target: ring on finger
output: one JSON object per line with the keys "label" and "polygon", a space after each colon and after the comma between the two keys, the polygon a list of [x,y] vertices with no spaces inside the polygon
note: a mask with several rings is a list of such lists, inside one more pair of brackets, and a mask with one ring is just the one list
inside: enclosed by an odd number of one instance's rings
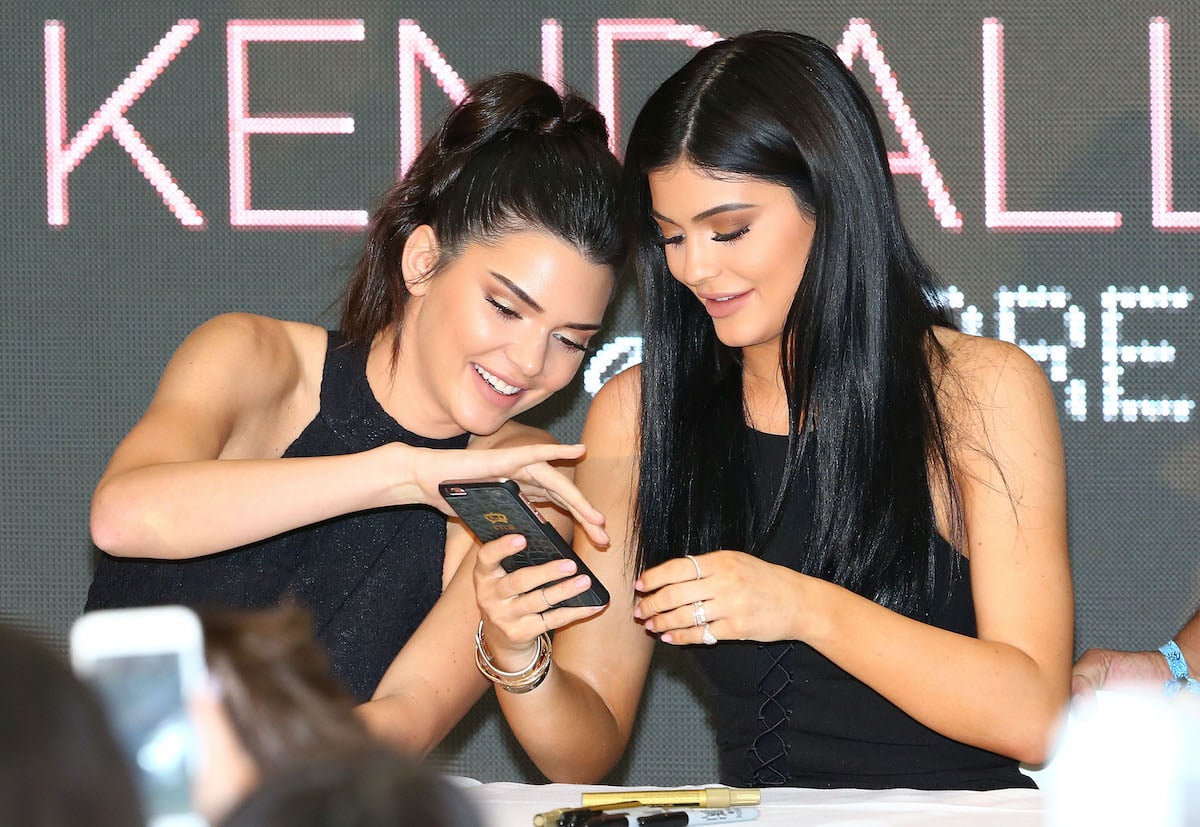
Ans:
{"label": "ring on finger", "polygon": [[688,553],[686,556],[692,563],[695,568],[696,575],[695,579],[698,580],[702,578],[702,574],[701,565],[696,556]]}
{"label": "ring on finger", "polygon": [[539,617],[542,621],[545,628],[546,633],[550,633],[551,630],[545,617],[543,613],[539,613]]}
{"label": "ring on finger", "polygon": [[703,600],[698,600],[693,603],[693,618],[695,626],[704,626],[709,622],[707,616],[705,606]]}
{"label": "ring on finger", "polygon": [[712,631],[710,623],[705,623],[703,632],[702,641],[705,644],[710,646],[715,645],[718,641],[718,639]]}
{"label": "ring on finger", "polygon": [[545,591],[545,585],[540,590],[540,594],[547,608],[553,608],[553,606],[550,602],[546,596]]}

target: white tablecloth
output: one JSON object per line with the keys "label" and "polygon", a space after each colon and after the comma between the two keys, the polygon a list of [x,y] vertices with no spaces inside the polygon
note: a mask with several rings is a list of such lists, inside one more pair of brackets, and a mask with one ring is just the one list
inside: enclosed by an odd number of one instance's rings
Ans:
{"label": "white tablecloth", "polygon": [[[789,788],[774,788],[763,790],[759,820],[749,823],[758,827],[839,826],[934,827],[941,825],[961,827],[1042,827],[1045,813],[1045,794],[1038,790],[1018,789],[981,792],[893,790],[820,790]],[[562,807],[579,806],[581,791],[622,788],[558,784],[536,785],[509,783],[474,784],[464,779],[465,791],[481,810],[487,827],[531,827],[534,814]]]}

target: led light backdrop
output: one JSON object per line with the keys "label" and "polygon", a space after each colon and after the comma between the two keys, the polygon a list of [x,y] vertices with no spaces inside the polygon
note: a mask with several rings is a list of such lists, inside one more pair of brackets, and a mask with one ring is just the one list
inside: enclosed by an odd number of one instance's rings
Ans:
{"label": "led light backdrop", "polygon": [[[755,28],[794,28],[834,43],[877,103],[908,227],[947,285],[945,296],[967,332],[1017,342],[1044,366],[1054,388],[1067,448],[1072,553],[1077,591],[1077,646],[1145,647],[1162,642],[1199,605],[1197,539],[1200,527],[1200,305],[1200,3],[768,1],[734,4],[697,0],[554,2],[279,2],[275,0],[81,3],[10,0],[0,30],[2,314],[0,357],[5,401],[0,416],[0,613],[58,643],[83,601],[95,552],[87,535],[88,496],[113,447],[141,413],[170,354],[187,332],[214,313],[241,310],[335,325],[338,296],[375,198],[409,163],[434,122],[477,76],[500,70],[528,71],[592,97],[609,119],[618,153],[641,102],[696,49],[723,36]],[[636,299],[626,288],[576,385],[533,419],[567,440],[577,436],[590,392],[641,355]],[[692,678],[671,658],[652,686],[648,720],[673,680],[688,688]],[[640,742],[621,777],[678,778],[660,764],[638,773],[648,747]],[[466,726],[460,744],[504,739],[487,714]]]}

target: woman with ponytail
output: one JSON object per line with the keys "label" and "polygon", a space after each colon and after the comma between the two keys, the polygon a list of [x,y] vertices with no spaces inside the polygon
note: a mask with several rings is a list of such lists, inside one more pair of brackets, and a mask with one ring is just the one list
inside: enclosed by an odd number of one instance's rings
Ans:
{"label": "woman with ponytail", "polygon": [[[936,281],[901,225],[887,154],[870,102],[837,53],[821,42],[793,33],[756,32],[705,47],[651,96],[633,127],[624,159],[633,248],[645,311],[643,364],[608,381],[595,398],[582,435],[588,454],[574,477],[582,492],[605,513],[613,545],[604,552],[580,535],[575,548],[613,595],[603,614],[557,609],[553,664],[539,687],[525,694],[496,693],[519,740],[553,781],[586,781],[606,773],[627,745],[655,640],[687,647],[708,679],[723,782],[741,785],[990,789],[1032,785],[1017,763],[1044,761],[1055,721],[1067,699],[1072,645],[1072,587],[1067,554],[1064,460],[1053,398],[1040,367],[1015,345],[961,334],[937,299]],[[542,596],[528,593],[553,574],[529,569],[506,576],[490,546],[477,555],[476,587],[484,618],[481,637],[499,670],[512,670],[530,657]],[[553,603],[579,590],[563,583],[544,590]]]}
{"label": "woman with ponytail", "polygon": [[243,314],[222,315],[198,327],[175,353],[144,416],[118,446],[93,495],[91,537],[103,552],[88,597],[88,609],[162,603],[258,608],[288,600],[308,607],[336,674],[361,701],[369,698],[389,663],[429,613],[445,588],[462,594],[467,616],[449,615],[447,639],[463,638],[469,659],[474,606],[470,575],[452,579],[473,543],[465,528],[447,525],[448,507],[436,488],[446,478],[516,478],[532,499],[553,502],[567,531],[574,516],[597,544],[605,541],[602,516],[581,496],[561,462],[578,459],[583,446],[556,444],[546,433],[509,421],[570,383],[601,323],[624,251],[615,207],[620,166],[608,151],[604,118],[588,103],[528,76],[507,73],[484,80],[446,118],[404,177],[384,196],[371,221],[366,246],[346,291],[340,330]]}

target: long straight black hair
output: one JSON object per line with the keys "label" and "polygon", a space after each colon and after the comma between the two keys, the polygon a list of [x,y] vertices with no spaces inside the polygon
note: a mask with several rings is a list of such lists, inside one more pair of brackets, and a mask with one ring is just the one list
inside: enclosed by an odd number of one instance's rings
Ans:
{"label": "long straight black hair", "polygon": [[[936,300],[936,281],[902,227],[882,135],[867,96],[835,52],[819,40],[793,33],[763,31],[746,34],[706,47],[654,92],[633,126],[625,161],[627,207],[632,220],[633,252],[644,304],[640,472],[635,518],[638,569],[680,554],[734,547],[761,554],[794,490],[802,454],[811,450],[815,464],[813,519],[805,542],[803,570],[914,616],[930,611],[937,572],[957,573],[957,555],[940,563],[930,477],[948,496],[953,545],[962,545],[961,508],[935,392],[934,367],[946,359],[933,334],[933,326],[955,326]],[[669,272],[652,213],[647,175],[682,160],[715,177],[744,176],[788,187],[816,227],[799,287],[789,309],[782,337],[781,368],[789,415],[788,451],[781,489],[768,514],[748,497],[752,481],[739,351],[721,344],[703,307]]]}

